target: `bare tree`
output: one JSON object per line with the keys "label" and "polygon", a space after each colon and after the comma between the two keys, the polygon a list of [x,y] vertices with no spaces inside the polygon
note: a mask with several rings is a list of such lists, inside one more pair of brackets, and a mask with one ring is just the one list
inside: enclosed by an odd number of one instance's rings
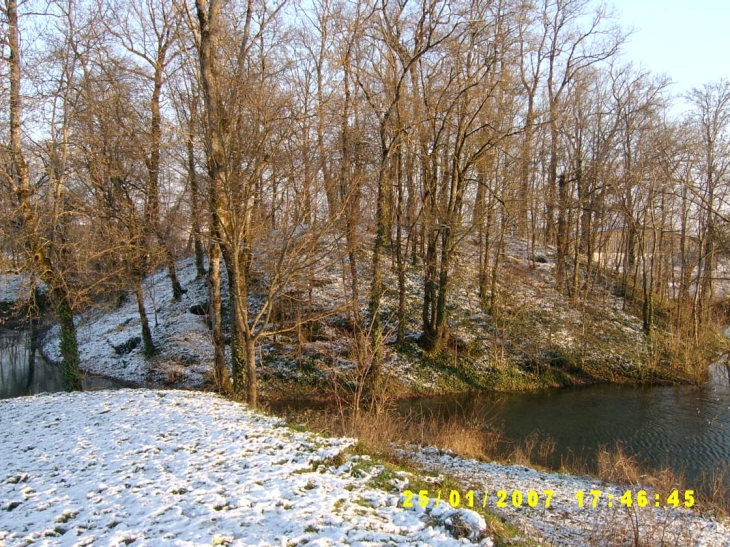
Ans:
{"label": "bare tree", "polygon": [[22,138],[22,111],[21,93],[24,69],[20,49],[21,26],[17,0],[5,0],[1,13],[5,20],[3,41],[7,49],[9,99],[8,104],[9,130],[9,140],[1,174],[4,184],[11,189],[17,201],[17,222],[21,225],[27,252],[39,277],[48,285],[54,310],[60,324],[60,350],[62,358],[64,384],[67,390],[77,390],[81,388],[78,348],[71,291],[57,263],[52,260],[53,253],[52,242],[45,235],[38,217],[37,189],[31,180],[31,174],[25,155]]}
{"label": "bare tree", "polygon": [[696,134],[698,159],[697,185],[692,188],[701,205],[700,238],[702,249],[699,255],[697,267],[699,279],[697,290],[697,298],[698,314],[704,322],[708,317],[713,296],[713,279],[717,258],[717,224],[719,204],[724,202],[726,197],[726,183],[730,168],[730,81],[721,80],[691,90],[687,97],[694,108],[690,118]]}
{"label": "bare tree", "polygon": [[[549,162],[547,175],[546,226],[548,241],[552,240],[555,226],[556,262],[556,283],[561,288],[565,280],[565,268],[568,255],[568,224],[566,215],[568,174],[558,175],[560,161],[559,144],[561,133],[561,111],[564,99],[570,86],[582,71],[613,56],[625,39],[625,34],[613,22],[612,15],[604,5],[591,12],[588,0],[570,0],[563,2],[543,1],[540,20],[545,29],[546,38],[544,42],[546,63],[545,87],[547,96],[547,123],[549,134]],[[583,20],[589,21],[584,25]]]}
{"label": "bare tree", "polygon": [[[280,331],[271,321],[276,298],[301,275],[311,276],[313,264],[319,263],[327,254],[317,242],[329,232],[325,225],[305,226],[302,222],[310,213],[298,203],[287,199],[277,200],[278,192],[272,192],[282,168],[275,160],[284,154],[292,133],[292,110],[284,93],[277,89],[275,60],[269,57],[270,32],[276,32],[275,22],[283,5],[266,6],[249,1],[241,12],[243,23],[235,49],[226,48],[222,41],[226,29],[221,15],[222,3],[217,0],[196,0],[197,23],[192,26],[198,49],[202,89],[206,108],[205,131],[212,237],[221,248],[228,275],[231,321],[231,343],[233,392],[255,406],[259,402],[256,363],[256,345],[260,339]],[[259,306],[251,308],[247,299],[254,285],[254,269],[258,260],[266,280]],[[264,230],[268,224],[261,222],[272,206],[283,207],[282,221],[276,221],[276,230]],[[239,134],[247,134],[246,142],[240,139]],[[290,173],[287,180],[294,181],[295,177]]]}
{"label": "bare tree", "polygon": [[115,0],[100,0],[102,10],[111,15],[104,19],[106,28],[125,51],[133,56],[122,65],[131,75],[140,77],[140,87],[150,88],[147,127],[142,128],[144,137],[138,141],[143,147],[147,172],[147,185],[145,189],[145,201],[143,237],[147,245],[151,246],[156,239],[164,252],[172,287],[173,298],[178,301],[185,292],[178,279],[174,254],[164,232],[161,221],[160,192],[162,163],[161,158],[163,143],[163,117],[162,110],[163,88],[167,79],[169,67],[178,53],[178,30],[181,12],[178,5],[171,0],[146,0],[140,3],[120,3]]}

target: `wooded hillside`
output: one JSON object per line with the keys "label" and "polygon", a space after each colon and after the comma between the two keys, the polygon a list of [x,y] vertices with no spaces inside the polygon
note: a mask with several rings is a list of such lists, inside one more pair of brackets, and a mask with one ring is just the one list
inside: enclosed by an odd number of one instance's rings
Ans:
{"label": "wooded hillside", "polygon": [[[712,320],[722,274],[717,262],[728,252],[728,194],[730,82],[719,79],[678,98],[669,94],[669,79],[631,66],[620,54],[628,33],[618,26],[610,7],[585,0],[363,1],[316,0],[307,3],[261,0],[53,0],[49,2],[3,0],[0,10],[2,34],[2,116],[5,129],[0,138],[0,221],[3,269],[32,271],[46,285],[61,328],[61,350],[69,389],[78,387],[78,348],[73,316],[97,299],[135,289],[144,351],[150,358],[156,351],[142,289],[144,277],[165,264],[176,300],[185,293],[175,271],[176,259],[194,252],[198,275],[210,277],[209,314],[218,387],[257,404],[256,346],[265,339],[323,316],[310,297],[321,273],[341,269],[349,328],[358,349],[357,367],[364,387],[376,385],[385,338],[405,341],[409,271],[419,271],[420,346],[434,355],[452,346],[448,302],[465,271],[475,278],[481,307],[495,318],[504,306],[504,252],[508,241],[524,241],[532,268],[548,260],[541,249],[549,249],[555,288],[580,309],[599,286],[610,287],[640,313],[648,341],[661,329],[661,358],[681,364],[693,361]],[[219,268],[226,269],[230,341],[224,337]],[[467,255],[477,267],[459,272],[458,257]],[[231,378],[224,360],[227,342],[232,348]],[[398,301],[385,312],[386,293]]]}

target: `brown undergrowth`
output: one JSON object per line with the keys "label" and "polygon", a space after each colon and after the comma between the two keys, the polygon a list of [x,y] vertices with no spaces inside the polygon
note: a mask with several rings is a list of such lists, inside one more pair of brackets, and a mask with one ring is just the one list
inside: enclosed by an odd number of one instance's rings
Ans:
{"label": "brown undergrowth", "polygon": [[[473,412],[454,412],[446,417],[420,412],[400,413],[389,404],[379,404],[355,413],[343,406],[334,409],[296,412],[288,416],[289,420],[305,424],[308,429],[330,435],[356,437],[367,452],[396,460],[395,449],[407,444],[434,447],[450,450],[463,457],[523,465],[545,470],[556,470],[549,463],[554,462],[555,440],[536,432],[526,437],[520,442],[508,442],[499,424]],[[722,517],[730,516],[730,490],[727,478],[730,473],[730,464],[692,484],[681,475],[667,469],[649,471],[619,443],[611,447],[601,447],[593,463],[579,458],[567,458],[562,461],[559,471],[577,475],[593,475],[608,482],[644,488],[649,492],[667,496],[675,489],[681,491],[694,490],[697,509]]]}
{"label": "brown undergrowth", "polygon": [[675,472],[667,468],[649,471],[639,462],[636,456],[628,454],[625,449],[620,443],[616,443],[611,449],[604,447],[599,450],[596,460],[597,466],[596,473],[598,477],[614,483],[645,487],[649,492],[665,497],[676,489],[681,493],[690,490],[694,491],[696,500],[695,505],[700,510],[714,514],[720,517],[726,517],[730,515],[730,483],[730,463],[726,463],[723,467],[717,468],[709,473],[705,473],[697,480],[689,482],[683,474]]}

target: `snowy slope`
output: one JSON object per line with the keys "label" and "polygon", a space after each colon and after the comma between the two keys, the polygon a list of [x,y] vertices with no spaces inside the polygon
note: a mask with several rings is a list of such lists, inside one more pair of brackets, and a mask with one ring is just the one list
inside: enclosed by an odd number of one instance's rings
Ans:
{"label": "snowy slope", "polygon": [[6,302],[11,303],[15,302],[23,297],[24,293],[28,293],[28,278],[29,277],[17,274],[0,274],[0,302]]}
{"label": "snowy slope", "polygon": [[[264,546],[395,545],[450,546],[471,543],[466,539],[456,540],[442,525],[455,511],[442,509],[438,519],[420,509],[407,510],[397,506],[398,496],[367,487],[368,472],[353,467],[354,456],[340,466],[316,464],[339,453],[354,441],[347,439],[326,439],[288,429],[283,423],[211,394],[176,391],[125,390],[45,395],[0,401],[0,547],[26,545],[63,546],[172,545],[253,545]],[[460,520],[472,523],[475,538],[486,526],[482,517],[470,511],[460,510]],[[493,544],[485,537],[480,545]]]}
{"label": "snowy slope", "polygon": [[[393,344],[398,303],[396,273],[387,268],[383,273],[387,289],[382,304],[388,341],[383,349],[382,369],[403,394],[434,394],[484,388],[508,390],[590,382],[643,382],[666,374],[676,380],[677,371],[651,366],[641,322],[625,310],[625,301],[612,293],[612,287],[598,283],[586,305],[578,305],[555,288],[553,258],[546,247],[538,251],[543,261],[533,261],[529,244],[509,237],[501,265],[499,312],[493,317],[480,305],[475,248],[470,247],[455,260],[452,292],[449,298],[450,327],[456,350],[433,360],[416,342],[421,333],[422,267],[411,267],[406,273],[406,299],[405,346],[399,349]],[[208,280],[197,279],[193,256],[177,262],[178,277],[187,291],[179,302],[173,300],[167,270],[160,270],[146,278],[143,289],[147,313],[157,353],[151,360],[143,355],[136,298],[132,292],[116,303],[111,294],[108,302],[80,313],[76,318],[82,370],[147,387],[201,388],[212,384],[213,347],[211,334],[202,315],[208,303]],[[331,385],[333,375],[352,375],[356,345],[346,304],[349,289],[339,263],[313,274],[311,293],[294,284],[278,303],[279,317],[289,327],[299,313],[321,316],[314,324],[259,340],[257,365],[262,399],[321,397],[322,387]],[[41,346],[50,361],[60,361],[58,327],[52,327]],[[368,259],[360,260],[361,308],[367,308]],[[250,310],[260,309],[262,296],[254,290],[249,296]],[[224,306],[227,302],[227,282],[222,285]],[[442,365],[453,354],[455,362]]]}
{"label": "snowy slope", "polygon": [[[210,372],[213,359],[212,340],[203,317],[190,313],[191,307],[205,303],[207,299],[207,284],[205,280],[196,280],[193,257],[178,262],[178,273],[181,282],[187,291],[179,302],[174,302],[166,269],[161,270],[148,277],[144,283],[145,305],[157,353],[153,359],[145,359],[140,342],[134,349],[116,351],[142,335],[135,295],[129,292],[121,305],[93,308],[77,316],[77,330],[82,369],[87,372],[137,384],[152,384],[175,383],[179,387],[200,387],[206,374]],[[54,325],[43,342],[43,349],[47,357],[54,361],[60,361],[58,327]]]}

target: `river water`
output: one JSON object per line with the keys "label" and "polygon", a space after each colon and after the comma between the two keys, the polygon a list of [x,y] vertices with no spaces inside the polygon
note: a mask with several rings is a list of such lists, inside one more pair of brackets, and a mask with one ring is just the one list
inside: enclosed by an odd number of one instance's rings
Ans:
{"label": "river water", "polygon": [[[508,393],[482,392],[405,400],[397,404],[397,411],[410,419],[421,415],[446,421],[451,418],[470,420],[477,419],[502,433],[502,454],[509,455],[514,448],[523,445],[528,436],[554,441],[555,451],[540,462],[557,470],[567,463],[595,473],[598,452],[603,449],[613,451],[618,444],[624,453],[635,458],[644,470],[657,471],[666,468],[684,477],[688,488],[704,489],[710,478],[717,475],[730,489],[730,367],[724,361],[711,365],[709,383],[704,386],[638,386],[604,385]],[[287,406],[295,413],[307,409],[322,410],[321,403],[284,403],[271,405],[274,410],[285,411]]]}
{"label": "river water", "polygon": [[[676,473],[683,474],[688,482],[703,480],[703,474],[708,475],[727,469],[730,461],[730,392],[727,371],[724,367],[717,374],[725,373],[724,383],[705,386],[647,387],[604,385],[507,394],[479,393],[410,401],[399,406],[402,412],[426,413],[438,416],[461,415],[482,417],[501,429],[508,442],[519,443],[529,435],[554,439],[557,448],[547,463],[556,468],[566,461],[579,461],[589,470],[594,471],[597,454],[602,447],[613,449],[618,442],[625,452],[636,457],[646,468],[657,470],[667,467]],[[730,487],[730,476],[724,476],[724,482]]]}
{"label": "river water", "polygon": [[[64,391],[62,372],[60,368],[46,361],[38,351],[33,351],[30,330],[0,330],[0,399],[3,399],[46,392]],[[82,379],[84,390],[90,390],[122,387],[119,383],[103,378],[91,376],[87,376]]]}

